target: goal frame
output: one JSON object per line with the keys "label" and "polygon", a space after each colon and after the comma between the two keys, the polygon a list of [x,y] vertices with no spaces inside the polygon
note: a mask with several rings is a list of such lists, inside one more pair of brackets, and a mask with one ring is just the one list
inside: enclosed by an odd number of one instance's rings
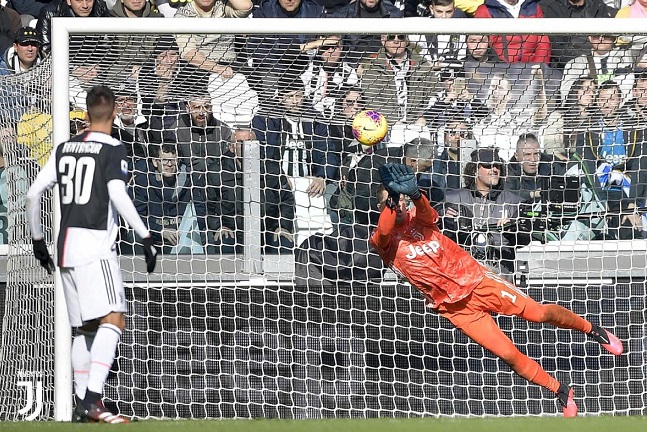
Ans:
{"label": "goal frame", "polygon": [[[186,29],[191,29],[191,33],[248,34],[271,35],[286,33],[284,29],[290,29],[289,34],[319,35],[324,34],[378,34],[383,33],[406,34],[539,34],[547,35],[560,34],[590,34],[592,29],[605,29],[604,33],[639,34],[647,33],[644,20],[630,18],[621,20],[609,18],[564,19],[546,18],[533,20],[521,19],[465,19],[433,20],[433,27],[429,18],[390,19],[385,21],[351,18],[325,18],[325,27],[313,26],[313,19],[220,19],[216,30],[211,20],[190,18],[156,19],[100,18],[85,19],[56,17],[52,19],[52,113],[54,146],[69,139],[69,35],[92,34],[178,34],[187,33]],[[69,421],[72,413],[71,333],[61,283],[60,274],[57,269],[55,280],[55,325],[54,421]],[[55,204],[54,216],[55,238],[60,215]]]}

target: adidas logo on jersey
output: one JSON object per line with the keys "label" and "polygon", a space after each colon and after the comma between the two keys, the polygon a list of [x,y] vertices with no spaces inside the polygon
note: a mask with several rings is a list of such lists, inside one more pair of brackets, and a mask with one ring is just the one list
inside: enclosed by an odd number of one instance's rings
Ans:
{"label": "adidas logo on jersey", "polygon": [[433,240],[421,246],[417,246],[409,245],[410,252],[406,255],[406,259],[413,259],[420,256],[431,253],[437,253],[440,248],[440,242]]}

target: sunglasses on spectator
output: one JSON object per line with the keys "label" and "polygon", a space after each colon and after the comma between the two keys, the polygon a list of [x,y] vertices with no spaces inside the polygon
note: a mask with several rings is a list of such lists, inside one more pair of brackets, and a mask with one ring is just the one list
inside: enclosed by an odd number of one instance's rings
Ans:
{"label": "sunglasses on spectator", "polygon": [[337,44],[323,45],[319,50],[322,52],[328,51],[328,50],[341,48],[341,46],[338,42]]}
{"label": "sunglasses on spectator", "polygon": [[502,166],[501,164],[481,163],[478,165],[486,169],[491,169],[494,167],[498,168],[499,170],[503,167]]}
{"label": "sunglasses on spectator", "polygon": [[406,35],[401,34],[399,35],[387,35],[386,39],[389,41],[399,40],[400,41],[404,41],[408,40],[408,36]]}

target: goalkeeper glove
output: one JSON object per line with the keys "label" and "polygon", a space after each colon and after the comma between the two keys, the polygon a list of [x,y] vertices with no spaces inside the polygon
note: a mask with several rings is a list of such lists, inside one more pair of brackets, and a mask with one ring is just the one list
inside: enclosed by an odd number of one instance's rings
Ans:
{"label": "goalkeeper glove", "polygon": [[[391,163],[387,163],[383,168],[389,172],[381,179],[387,188],[399,194],[403,194],[409,196],[414,200],[415,200],[421,197],[421,193],[418,187],[416,176],[411,167],[407,165]],[[388,183],[385,183],[385,178]]]}
{"label": "goalkeeper glove", "polygon": [[384,166],[379,167],[378,171],[380,175],[381,180],[388,194],[386,205],[391,209],[397,208],[400,198],[400,194],[391,189],[389,185],[393,180],[391,173],[385,164]]}
{"label": "goalkeeper glove", "polygon": [[45,242],[44,239],[36,240],[32,239],[33,247],[33,251],[34,255],[39,262],[42,267],[51,275],[55,269],[54,263],[50,255]]}
{"label": "goalkeeper glove", "polygon": [[144,252],[145,261],[146,261],[147,272],[151,273],[155,270],[158,251],[156,247],[153,243],[153,240],[151,236],[142,239]]}

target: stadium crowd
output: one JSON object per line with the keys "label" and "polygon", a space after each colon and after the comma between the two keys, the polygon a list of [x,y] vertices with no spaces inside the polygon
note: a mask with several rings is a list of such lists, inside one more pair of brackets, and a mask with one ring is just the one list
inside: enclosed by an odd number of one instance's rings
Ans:
{"label": "stadium crowd", "polygon": [[[312,37],[301,35],[247,36],[190,34],[186,35],[140,35],[72,36],[70,43],[70,117],[72,134],[83,133],[86,90],[103,81],[116,90],[118,114],[112,132],[128,148],[131,193],[139,212],[164,253],[235,253],[243,243],[243,142],[257,139],[261,145],[261,209],[264,252],[292,251],[304,242],[302,221],[316,202],[327,210],[319,231],[335,236],[352,225],[375,226],[377,169],[388,161],[405,161],[417,171],[420,185],[443,216],[448,233],[467,230],[472,234],[462,242],[476,255],[505,263],[514,258],[514,248],[533,239],[642,239],[647,191],[647,39],[606,33],[586,36],[498,35],[335,35]],[[199,18],[403,18],[426,15],[430,19],[647,17],[647,1],[559,0],[408,0],[393,3],[386,0],[202,0],[186,1],[164,0],[10,0],[0,8],[0,75],[9,76],[36,70],[49,55],[52,17]],[[51,114],[19,102],[9,124],[2,125],[34,162],[43,165],[51,149]],[[354,140],[350,124],[357,111],[367,108],[379,110],[389,121],[390,132],[383,144],[369,149]],[[538,210],[549,223],[543,229],[520,229],[526,209]],[[137,240],[124,228],[122,254]],[[6,179],[2,166],[1,204],[6,204]]]}

